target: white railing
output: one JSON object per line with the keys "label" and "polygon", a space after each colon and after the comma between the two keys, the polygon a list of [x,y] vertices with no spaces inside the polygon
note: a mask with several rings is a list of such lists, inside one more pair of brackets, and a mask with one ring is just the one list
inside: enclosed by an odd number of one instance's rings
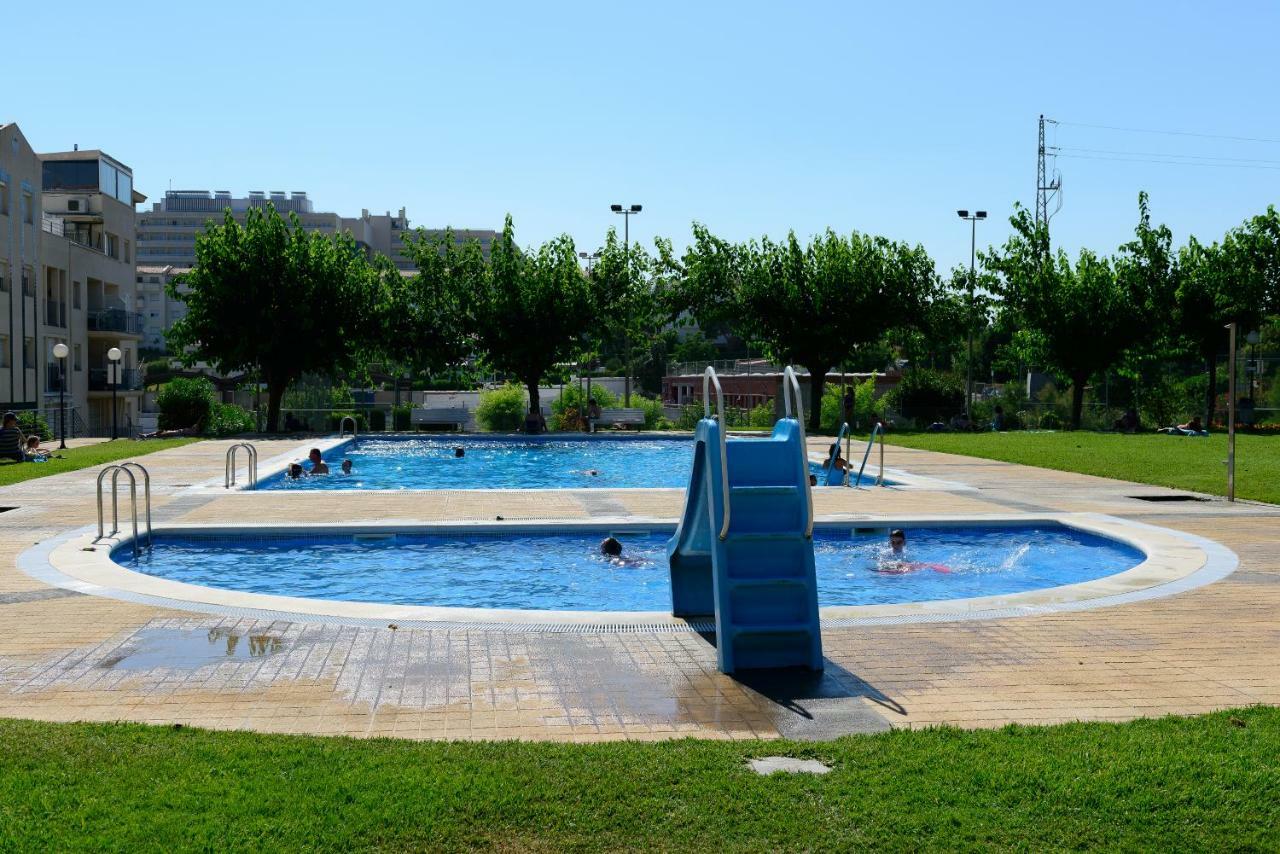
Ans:
{"label": "white railing", "polygon": [[877,422],[872,429],[857,476],[854,486],[859,487],[871,450],[875,443],[877,435],[880,439],[880,470],[876,485],[883,485],[884,471],[884,450],[883,427],[882,422]]}
{"label": "white railing", "polygon": [[233,445],[227,449],[225,467],[224,488],[228,489],[236,484],[237,471],[236,464],[237,451],[241,449],[245,450],[247,458],[247,483],[249,488],[255,488],[257,481],[257,472],[258,454],[254,445],[247,442],[241,442]]}
{"label": "white railing", "polygon": [[783,391],[785,417],[792,418],[792,403],[790,397],[794,395],[795,417],[798,425],[800,452],[806,501],[807,516],[805,534],[806,538],[811,538],[814,524],[814,514],[812,492],[808,475],[808,456],[804,425],[804,413],[800,386],[794,370],[789,364],[784,368]]}
{"label": "white railing", "polygon": [[[137,482],[132,469],[136,469],[142,473],[144,479],[147,546],[150,547],[152,539],[152,529],[149,473],[145,467],[135,461],[107,466],[99,473],[96,486],[97,494],[98,531],[96,543],[108,535],[114,536],[119,530],[118,495],[118,480],[121,472],[129,478],[134,557],[138,556],[140,548],[139,539],[137,495]],[[103,482],[107,474],[112,474],[112,528],[110,532],[105,532],[104,517]]]}
{"label": "white railing", "polygon": [[710,386],[714,384],[717,402],[717,413],[716,418],[719,428],[719,450],[721,470],[722,490],[724,505],[722,523],[719,533],[720,540],[726,540],[730,524],[730,496],[727,472],[727,426],[724,419],[723,392],[714,367],[707,366],[703,375],[704,418],[712,418],[710,406]]}

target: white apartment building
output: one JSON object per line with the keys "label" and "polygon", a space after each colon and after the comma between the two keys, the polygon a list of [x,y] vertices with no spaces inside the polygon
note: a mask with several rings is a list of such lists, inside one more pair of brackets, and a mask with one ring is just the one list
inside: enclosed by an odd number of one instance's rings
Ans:
{"label": "white apartment building", "polygon": [[[249,209],[272,204],[281,214],[295,213],[304,229],[330,234],[347,231],[368,254],[380,253],[390,257],[404,274],[417,272],[413,262],[403,256],[403,234],[412,230],[404,207],[396,214],[371,215],[365,208],[359,217],[344,218],[335,213],[316,211],[306,191],[250,191],[246,196],[236,197],[226,190],[184,190],[167,192],[161,201],[153,203],[151,210],[139,213],[137,224],[137,311],[142,315],[144,327],[143,346],[149,350],[166,351],[165,333],[185,312],[185,305],[167,295],[166,285],[177,276],[188,271],[195,262],[195,237],[211,222],[220,223],[227,208],[238,222],[243,223]],[[470,229],[455,231],[455,241],[478,240],[486,257],[497,232],[491,230]]]}
{"label": "white apartment building", "polygon": [[[146,199],[133,189],[133,171],[101,150],[77,150],[36,154],[16,123],[0,124],[0,408],[43,411],[56,433],[59,428],[58,409],[61,389],[69,414],[68,433],[110,434],[113,419],[121,435],[128,435],[137,422],[141,397],[138,346],[142,336],[142,319],[134,309],[136,301],[134,248],[136,241],[134,205]],[[119,377],[112,378],[109,352],[120,350]],[[69,352],[64,361],[54,356],[55,345],[65,343]]]}

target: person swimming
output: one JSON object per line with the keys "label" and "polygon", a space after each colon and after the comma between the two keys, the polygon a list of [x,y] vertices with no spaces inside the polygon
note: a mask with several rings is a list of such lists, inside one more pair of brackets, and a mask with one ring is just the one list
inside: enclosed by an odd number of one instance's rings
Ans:
{"label": "person swimming", "polygon": [[942,564],[921,562],[905,560],[906,536],[904,529],[892,529],[889,535],[889,553],[878,557],[876,564],[873,568],[874,572],[889,575],[903,575],[924,570],[930,570],[941,573],[950,573],[952,569]]}
{"label": "person swimming", "polygon": [[344,459],[341,465],[341,472],[345,475],[349,475],[352,473],[353,465],[352,460],[348,459]]}
{"label": "person swimming", "polygon": [[303,466],[299,463],[293,463],[289,465],[287,473],[289,478],[295,480],[303,478],[304,473]]}
{"label": "person swimming", "polygon": [[622,544],[616,537],[609,536],[600,542],[600,553],[611,563],[621,566],[649,566],[652,562],[644,558],[624,557]]}
{"label": "person swimming", "polygon": [[321,452],[318,448],[312,448],[309,453],[308,458],[311,464],[310,475],[326,475],[330,473],[328,464],[323,460]]}
{"label": "person swimming", "polygon": [[457,458],[463,458],[465,455],[465,448],[460,446],[453,447],[454,457]]}

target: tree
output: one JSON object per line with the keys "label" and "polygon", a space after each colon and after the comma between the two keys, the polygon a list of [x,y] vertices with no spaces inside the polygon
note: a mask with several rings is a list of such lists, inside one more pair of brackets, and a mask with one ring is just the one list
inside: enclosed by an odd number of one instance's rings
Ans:
{"label": "tree", "polygon": [[212,224],[196,238],[194,269],[168,286],[168,295],[187,304],[187,312],[168,333],[168,340],[181,354],[186,365],[204,359],[221,372],[255,371],[268,386],[267,430],[275,432],[284,391],[305,372],[331,374],[350,367],[358,350],[370,335],[369,318],[373,316],[374,291],[366,260],[348,234],[335,236],[306,232],[292,213],[287,223],[270,203],[264,208],[251,208],[242,227],[227,210],[222,225]]}
{"label": "tree", "polygon": [[775,360],[802,365],[810,373],[810,430],[820,429],[820,403],[828,372],[879,340],[888,329],[911,324],[938,284],[932,261],[921,247],[911,247],[885,238],[855,233],[846,238],[829,230],[803,247],[792,232],[783,244],[764,239],[735,246],[710,234],[702,225],[694,224],[694,242],[684,259],[684,305],[702,326],[727,321],[741,336],[758,342]]}
{"label": "tree", "polygon": [[413,260],[418,269],[417,274],[405,278],[388,258],[379,255],[373,266],[378,288],[379,333],[374,349],[374,356],[396,366],[396,374],[405,369],[436,372],[462,361],[469,353],[473,342],[468,331],[473,324],[473,299],[468,287],[482,278],[485,264],[479,244],[473,240],[459,246],[450,228],[439,234],[419,228],[416,234],[406,236],[404,254]]}
{"label": "tree", "polygon": [[654,262],[640,244],[625,245],[617,239],[616,229],[611,227],[607,233],[605,243],[591,272],[591,280],[595,284],[597,299],[610,310],[600,319],[605,330],[620,348],[625,366],[624,406],[630,406],[631,379],[634,372],[633,357],[636,350],[648,354],[666,319],[651,274]]}
{"label": "tree", "polygon": [[1131,277],[1118,278],[1110,260],[1082,249],[1074,265],[1063,250],[1050,254],[1047,223],[1035,223],[1026,209],[1018,205],[1010,219],[1014,232],[1002,249],[980,253],[984,268],[1000,275],[997,291],[1021,324],[1012,344],[1027,362],[1040,361],[1068,376],[1072,385],[1071,428],[1080,428],[1085,386],[1094,374],[1112,367],[1141,336],[1144,321],[1141,300],[1135,296]]}
{"label": "tree", "polygon": [[471,272],[470,292],[475,296],[471,323],[479,347],[484,351],[490,364],[497,370],[516,375],[528,389],[530,411],[539,410],[539,381],[554,365],[569,358],[580,345],[580,337],[591,328],[599,309],[608,309],[597,300],[590,282],[581,271],[572,239],[565,234],[543,244],[535,253],[522,252],[515,241],[511,217],[507,216],[501,237],[492,245],[490,264]]}

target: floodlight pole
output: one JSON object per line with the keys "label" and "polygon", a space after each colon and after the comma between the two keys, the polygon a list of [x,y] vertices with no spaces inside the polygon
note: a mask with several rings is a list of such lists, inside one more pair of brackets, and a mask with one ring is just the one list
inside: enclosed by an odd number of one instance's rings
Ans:
{"label": "floodlight pole", "polygon": [[1235,496],[1236,400],[1235,396],[1236,382],[1236,343],[1237,323],[1233,322],[1226,325],[1229,332],[1228,396],[1228,427],[1227,470],[1227,502],[1235,502]]}
{"label": "floodlight pole", "polygon": [[966,369],[965,402],[964,413],[972,429],[972,374],[974,335],[974,320],[973,316],[976,269],[976,221],[986,219],[986,211],[975,211],[971,216],[967,210],[960,210],[956,212],[960,218],[971,222],[971,265],[968,283],[967,352]]}
{"label": "floodlight pole", "polygon": [[[629,216],[641,212],[643,206],[636,204],[625,206],[615,204],[610,206],[613,213],[624,215],[624,266],[625,288],[629,297],[630,289],[629,223]],[[631,357],[629,333],[629,329],[624,327],[624,347],[626,363],[626,374],[624,384],[624,406],[630,407],[631,381]]]}

